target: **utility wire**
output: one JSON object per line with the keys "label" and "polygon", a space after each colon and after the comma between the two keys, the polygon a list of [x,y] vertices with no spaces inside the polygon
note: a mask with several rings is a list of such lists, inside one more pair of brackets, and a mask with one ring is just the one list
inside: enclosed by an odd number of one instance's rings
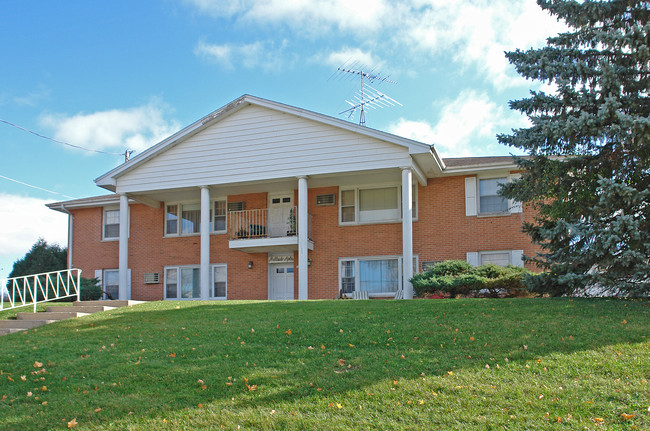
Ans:
{"label": "utility wire", "polygon": [[1,175],[0,174],[0,178],[2,178],[16,183],[36,189],[55,194],[63,196],[70,199],[75,199],[77,198],[60,193],[29,184]]}
{"label": "utility wire", "polygon": [[64,145],[83,150],[93,152],[104,154],[113,155],[126,155],[123,153],[118,153],[102,151],[103,150],[90,149],[79,146],[65,142],[57,140],[47,136],[43,135],[10,122],[2,119],[0,119],[0,123],[1,122],[24,131],[45,139]]}

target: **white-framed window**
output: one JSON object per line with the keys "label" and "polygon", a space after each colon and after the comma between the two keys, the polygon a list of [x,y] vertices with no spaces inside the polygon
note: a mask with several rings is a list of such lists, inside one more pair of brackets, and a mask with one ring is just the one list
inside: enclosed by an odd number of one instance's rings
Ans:
{"label": "white-framed window", "polygon": [[[189,265],[187,266],[171,266],[165,268],[165,299],[201,299],[200,265]],[[216,264],[211,266],[211,270],[210,274],[211,280],[210,299],[227,299],[227,268],[226,264]]]}
{"label": "white-framed window", "polygon": [[[339,220],[341,224],[358,224],[384,222],[396,222],[401,221],[402,217],[401,194],[401,186],[397,185],[386,185],[382,186],[347,188],[340,189],[339,207]],[[413,184],[413,200],[412,204],[413,212],[413,219],[417,220],[417,185]]]}
{"label": "white-framed window", "polygon": [[103,270],[102,289],[103,290],[102,297],[104,299],[119,299],[119,270],[117,269]]}
{"label": "white-framed window", "polygon": [[[172,236],[195,235],[200,234],[200,224],[201,212],[200,203],[169,203],[165,205],[165,236]],[[210,232],[215,233],[224,233],[226,230],[226,199],[213,201],[210,210]]]}
{"label": "white-framed window", "polygon": [[[397,290],[402,289],[402,276],[403,260],[401,256],[372,256],[370,257],[365,257],[343,258],[339,259],[339,268],[340,290],[342,294],[351,294],[355,291],[364,291],[373,296],[393,296]],[[418,257],[414,255],[413,262],[414,275],[417,272],[418,262]]]}
{"label": "white-framed window", "polygon": [[504,184],[518,177],[519,174],[502,175],[471,177],[465,177],[465,190],[466,216],[499,216],[522,212],[522,203],[504,198],[497,194],[501,184]]}
{"label": "white-framed window", "polygon": [[487,264],[493,264],[501,266],[506,266],[510,265],[523,267],[523,250],[499,250],[495,251],[467,252],[467,262],[475,266]]}
{"label": "white-framed window", "polygon": [[501,178],[493,178],[479,179],[478,183],[479,189],[479,205],[478,209],[479,214],[508,213],[509,209],[508,200],[498,194],[499,189],[501,184],[507,183],[507,177],[503,177]]}
{"label": "white-framed window", "polygon": [[103,209],[103,240],[110,240],[119,239],[119,233],[120,213],[119,209]]}

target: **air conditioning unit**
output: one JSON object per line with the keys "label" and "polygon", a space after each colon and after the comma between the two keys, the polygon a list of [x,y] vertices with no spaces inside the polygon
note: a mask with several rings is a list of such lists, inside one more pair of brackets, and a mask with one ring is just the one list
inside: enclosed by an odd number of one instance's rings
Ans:
{"label": "air conditioning unit", "polygon": [[335,194],[331,193],[333,194],[327,194],[317,195],[316,200],[316,205],[319,206],[325,206],[334,205],[335,203]]}
{"label": "air conditioning unit", "polygon": [[145,273],[144,276],[144,284],[159,284],[160,282],[160,273]]}

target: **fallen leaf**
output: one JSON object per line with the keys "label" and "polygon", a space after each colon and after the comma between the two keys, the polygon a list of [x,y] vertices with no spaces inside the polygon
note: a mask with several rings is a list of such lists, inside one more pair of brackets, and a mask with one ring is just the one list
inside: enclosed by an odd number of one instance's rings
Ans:
{"label": "fallen leaf", "polygon": [[76,418],[73,418],[72,420],[67,423],[67,427],[69,428],[73,428],[77,426]]}
{"label": "fallen leaf", "polygon": [[93,412],[97,413],[101,411],[103,409],[99,408],[97,408],[93,410],[95,411]]}
{"label": "fallen leaf", "polygon": [[342,409],[343,407],[340,403],[336,403],[336,406],[338,409]]}
{"label": "fallen leaf", "polygon": [[20,377],[22,381],[26,381],[26,377],[27,376],[23,375]]}
{"label": "fallen leaf", "polygon": [[47,387],[45,386],[43,386],[39,389],[41,389],[41,391],[47,391]]}
{"label": "fallen leaf", "polygon": [[34,368],[39,368],[43,366],[43,364],[41,362],[35,361],[33,365]]}
{"label": "fallen leaf", "polygon": [[623,420],[629,420],[636,416],[635,414],[630,414],[622,413],[621,416]]}
{"label": "fallen leaf", "polygon": [[169,357],[174,358],[176,358],[176,353],[173,353],[169,354]]}
{"label": "fallen leaf", "polygon": [[604,419],[599,417],[595,417],[594,420],[594,422],[599,423],[605,422],[604,421]]}
{"label": "fallen leaf", "polygon": [[285,331],[285,334],[290,335],[292,334],[292,332],[290,328],[289,330]]}
{"label": "fallen leaf", "polygon": [[624,321],[620,321],[622,322],[620,323],[624,325],[628,323],[627,320],[623,320]]}
{"label": "fallen leaf", "polygon": [[201,388],[202,390],[206,390],[207,388],[207,386],[206,385],[202,385]]}
{"label": "fallen leaf", "polygon": [[202,403],[198,403],[197,407],[200,408],[204,407],[203,406],[203,404]]}

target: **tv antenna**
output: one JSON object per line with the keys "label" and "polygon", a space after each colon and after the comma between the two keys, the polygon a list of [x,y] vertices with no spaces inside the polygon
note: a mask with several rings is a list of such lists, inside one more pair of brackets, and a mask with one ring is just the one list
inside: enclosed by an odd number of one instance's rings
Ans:
{"label": "tv antenna", "polygon": [[383,76],[379,73],[375,73],[373,68],[369,71],[365,71],[361,69],[349,68],[341,67],[337,67],[337,72],[342,77],[344,74],[355,75],[360,78],[360,89],[356,92],[351,100],[344,100],[351,107],[339,113],[338,115],[347,114],[349,119],[359,109],[360,113],[359,125],[366,126],[365,115],[366,108],[370,108],[375,109],[397,105],[402,106],[402,104],[387,95],[372,87],[369,83],[381,83],[386,82],[395,84],[398,82],[388,79],[390,76]]}

